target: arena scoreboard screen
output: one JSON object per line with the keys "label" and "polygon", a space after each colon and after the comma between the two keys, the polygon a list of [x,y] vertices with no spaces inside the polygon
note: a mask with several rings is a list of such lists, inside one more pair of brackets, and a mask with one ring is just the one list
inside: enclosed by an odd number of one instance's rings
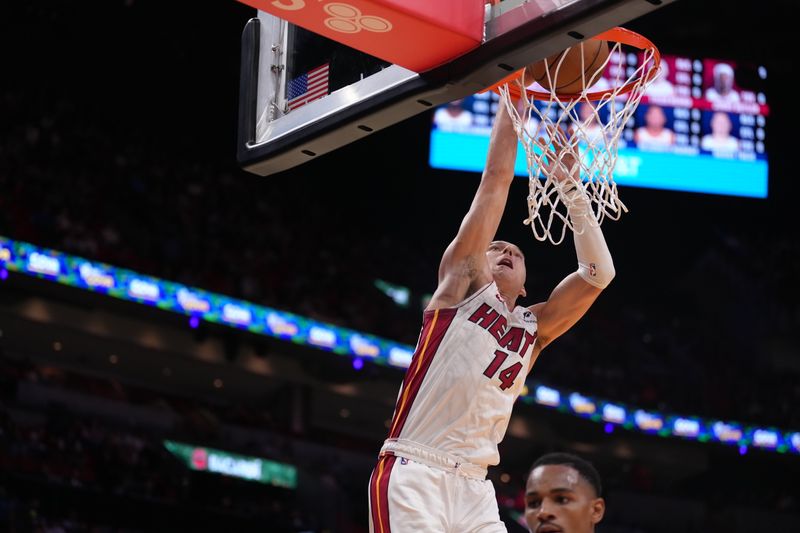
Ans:
{"label": "arena scoreboard screen", "polygon": [[[649,88],[632,118],[626,125],[620,143],[619,156],[614,175],[619,185],[759,198],[768,197],[768,165],[766,131],[769,108],[765,91],[767,72],[763,66],[734,61],[671,56],[663,56],[661,74]],[[477,172],[483,171],[491,125],[499,104],[499,96],[487,91],[439,107],[434,113],[431,135],[429,162],[433,168]],[[609,63],[597,89],[616,77],[616,69],[633,70],[641,59],[637,54],[617,54]],[[524,151],[520,150],[516,168],[517,174],[527,176]]]}

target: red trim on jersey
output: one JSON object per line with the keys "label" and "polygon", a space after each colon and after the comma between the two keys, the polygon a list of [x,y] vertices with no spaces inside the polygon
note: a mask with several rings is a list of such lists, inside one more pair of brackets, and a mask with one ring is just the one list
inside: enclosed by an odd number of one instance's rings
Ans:
{"label": "red trim on jersey", "polygon": [[392,468],[397,458],[395,455],[382,455],[373,473],[370,483],[370,507],[373,533],[391,533],[390,529],[388,499],[388,486]]}
{"label": "red trim on jersey", "polygon": [[389,438],[398,438],[429,367],[445,334],[457,313],[457,308],[436,309],[431,313],[426,313],[424,317],[423,329],[420,337],[420,341],[405,376],[402,391],[398,399],[390,431]]}

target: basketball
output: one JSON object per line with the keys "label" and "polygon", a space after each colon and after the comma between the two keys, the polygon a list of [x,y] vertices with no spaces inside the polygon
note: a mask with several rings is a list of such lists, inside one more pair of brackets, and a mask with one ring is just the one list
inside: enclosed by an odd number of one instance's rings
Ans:
{"label": "basketball", "polygon": [[536,81],[547,90],[554,88],[555,92],[562,94],[577,94],[582,92],[584,88],[584,80],[591,86],[599,80],[609,54],[607,41],[591,39],[529,65],[525,68],[525,82],[527,86]]}

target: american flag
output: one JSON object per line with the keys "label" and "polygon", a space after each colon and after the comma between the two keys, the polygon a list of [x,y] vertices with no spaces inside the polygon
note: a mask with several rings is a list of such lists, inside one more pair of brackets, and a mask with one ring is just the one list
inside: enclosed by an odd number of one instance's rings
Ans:
{"label": "american flag", "polygon": [[327,95],[328,91],[329,64],[325,63],[297,77],[289,82],[288,89],[288,100],[287,105],[290,110],[300,107],[312,101]]}

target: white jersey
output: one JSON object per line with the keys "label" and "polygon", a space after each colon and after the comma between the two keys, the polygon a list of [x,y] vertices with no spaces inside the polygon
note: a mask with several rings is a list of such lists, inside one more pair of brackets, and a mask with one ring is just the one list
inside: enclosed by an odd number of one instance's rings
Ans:
{"label": "white jersey", "polygon": [[524,306],[510,312],[493,281],[455,307],[426,311],[418,343],[398,397],[389,436],[382,449],[382,453],[391,453],[399,448],[418,445],[450,455],[478,466],[496,465],[499,461],[498,444],[504,437],[510,418],[513,405],[523,388],[529,367],[537,330],[536,316]]}
{"label": "white jersey", "polygon": [[673,143],[674,138],[671,130],[664,128],[657,134],[653,134],[645,127],[640,127],[636,133],[636,140],[637,146],[641,149],[649,151],[662,151],[669,148]]}

